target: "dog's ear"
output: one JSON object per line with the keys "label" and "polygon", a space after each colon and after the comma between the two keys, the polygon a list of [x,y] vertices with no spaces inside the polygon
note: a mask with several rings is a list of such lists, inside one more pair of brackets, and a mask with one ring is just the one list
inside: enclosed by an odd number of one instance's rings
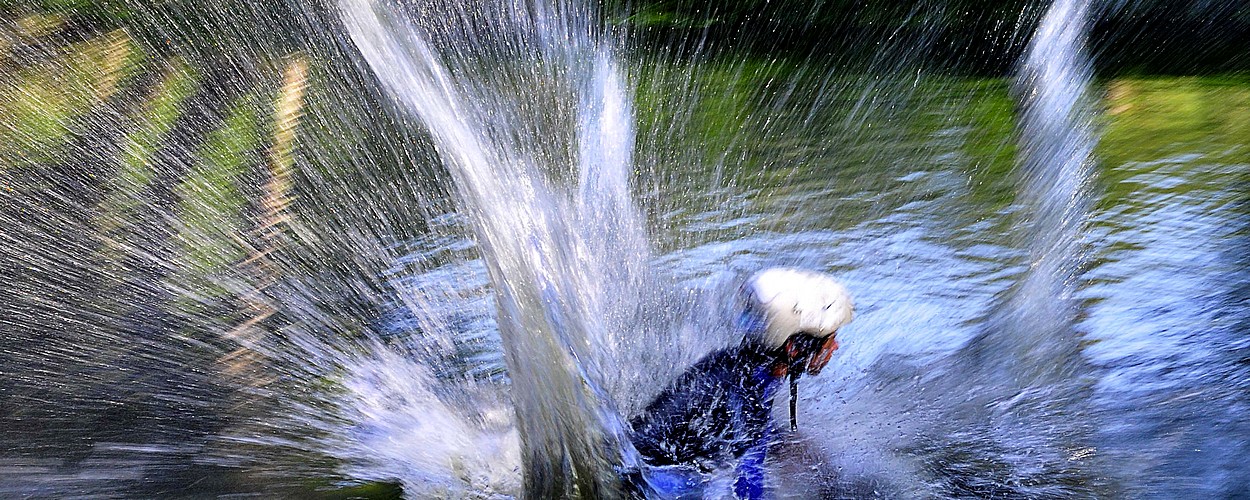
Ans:
{"label": "dog's ear", "polygon": [[809,359],[805,368],[806,373],[814,375],[818,374],[830,360],[833,354],[839,347],[836,337],[836,331],[827,337],[821,345],[818,351]]}
{"label": "dog's ear", "polygon": [[787,361],[792,362],[798,358],[802,354],[796,342],[796,339],[792,336],[791,338],[787,339],[783,345],[784,352],[786,353]]}

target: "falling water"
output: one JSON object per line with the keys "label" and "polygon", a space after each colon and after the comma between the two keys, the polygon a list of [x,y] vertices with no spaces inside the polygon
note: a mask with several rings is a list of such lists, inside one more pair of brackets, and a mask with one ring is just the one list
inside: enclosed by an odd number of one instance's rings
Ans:
{"label": "falling water", "polygon": [[[1020,405],[1031,399],[1055,402],[1079,396],[1062,392],[1079,389],[1089,369],[1080,352],[1081,337],[1076,322],[1079,307],[1074,300],[1085,258],[1085,237],[1093,198],[1093,152],[1096,142],[1089,93],[1091,73],[1083,42],[1088,28],[1088,2],[1056,1],[1047,12],[1028,47],[1015,86],[1023,107],[1019,128],[1019,196],[1015,217],[1020,221],[1019,242],[1027,252],[1026,270],[989,318],[984,330],[968,344],[965,361],[975,363],[973,369],[994,382],[996,398],[1018,397]],[[1075,411],[1074,401],[1065,402],[1065,411]]]}
{"label": "falling water", "polygon": [[971,445],[974,454],[992,451],[1004,460],[1006,469],[991,474],[992,481],[971,483],[972,489],[1036,495],[1086,495],[1105,487],[1106,479],[1090,473],[1098,460],[1086,426],[1092,369],[1082,354],[1082,337],[1077,323],[1080,306],[1075,299],[1086,258],[1086,234],[1093,204],[1093,152],[1097,142],[1090,93],[1092,70],[1084,46],[1089,27],[1089,1],[1058,0],[1050,6],[1028,45],[1014,87],[1023,108],[1018,125],[1019,146],[1018,197],[1013,216],[1018,222],[1017,240],[1026,253],[1025,270],[1013,287],[1005,291],[978,333],[964,348],[955,364],[968,377],[958,390],[977,394],[952,408],[957,412],[978,412],[982,423],[991,422],[982,435],[990,441]]}
{"label": "falling water", "polygon": [[1016,333],[994,358],[1011,351],[1010,359],[1031,360],[1043,373],[1012,372],[1011,379],[1018,384],[1041,386],[1060,383],[1079,375],[1079,339],[1075,325],[1077,311],[1073,298],[1085,258],[1083,245],[1093,198],[1093,150],[1097,142],[1090,93],[1092,70],[1083,45],[1090,25],[1088,1],[1059,0],[1049,8],[1029,45],[1015,87],[1024,107],[1019,126],[1021,164],[1019,186],[1024,248],[1029,252],[1028,271],[1002,307],[1010,319],[1002,327]]}
{"label": "falling water", "polygon": [[[1091,74],[1083,47],[1088,25],[1088,2],[1060,0],[1050,7],[1028,44],[1014,88],[1020,107],[1014,203],[994,217],[1010,228],[996,229],[996,224],[972,223],[967,231],[1002,231],[995,255],[1014,273],[977,279],[984,287],[969,287],[962,282],[986,272],[973,265],[951,277],[939,273],[888,288],[893,295],[925,286],[946,288],[953,300],[935,300],[935,307],[951,308],[951,313],[917,317],[930,332],[967,331],[957,348],[944,347],[942,339],[929,334],[905,335],[864,361],[872,367],[824,389],[841,392],[840,402],[823,404],[815,418],[848,423],[852,430],[845,443],[823,435],[809,437],[811,443],[792,452],[799,461],[819,460],[810,447],[825,448],[838,468],[850,474],[810,474],[806,480],[854,495],[886,494],[911,496],[1008,495],[1038,497],[1094,494],[1106,485],[1095,471],[1097,459],[1087,426],[1091,368],[1082,355],[1078,304],[1074,296],[1081,283],[1088,223],[1095,194],[1092,190],[1095,137],[1089,93]],[[942,243],[920,244],[922,258],[941,255],[963,238],[957,233]],[[967,318],[945,327],[934,323],[949,315]],[[985,257],[975,247],[963,250],[974,262]],[[874,327],[889,331],[889,323]]]}
{"label": "falling water", "polygon": [[[348,3],[343,6],[357,46],[387,88],[425,123],[449,168],[473,226],[498,299],[502,334],[522,442],[527,493],[534,496],[612,491],[611,469],[631,459],[613,398],[605,389],[603,364],[618,365],[622,358],[613,348],[632,333],[612,330],[611,325],[638,323],[649,253],[629,188],[633,120],[621,74],[605,35],[570,21],[587,17],[546,18],[543,8],[533,12],[507,5],[485,17],[502,20],[498,26],[472,27],[472,49],[460,33],[438,40],[437,51],[419,25],[424,16],[471,18],[480,11],[433,7],[410,18],[374,4]],[[1086,31],[1085,4],[1062,2],[1053,5],[1034,36],[1022,66],[1018,92],[1023,98],[1020,191],[1017,213],[1026,228],[1018,244],[1029,252],[1027,270],[956,362],[971,364],[951,374],[952,390],[978,395],[965,405],[943,402],[938,412],[970,413],[979,425],[987,418],[1015,428],[997,437],[975,437],[971,449],[1001,455],[1009,465],[996,480],[1004,483],[1037,481],[1038,472],[1052,477],[1023,492],[1065,491],[1066,473],[1042,463],[1064,458],[1065,449],[1083,450],[1077,428],[1059,425],[1058,419],[1078,411],[1080,357],[1071,295],[1079,278],[1081,239],[1089,205],[1090,164],[1094,138],[1085,92],[1091,78],[1081,44]],[[534,145],[549,146],[566,132],[542,125],[575,123],[576,157],[564,158]],[[489,56],[509,61],[502,73],[478,74],[473,69]],[[576,171],[576,190],[558,188],[563,167]],[[1091,484],[1084,477],[1076,477],[1077,492]],[[994,407],[989,416],[967,405]],[[539,87],[515,88],[518,81]],[[567,477],[578,486],[561,485]]]}
{"label": "falling water", "polygon": [[[635,461],[607,385],[611,367],[631,360],[619,353],[646,335],[642,292],[653,286],[647,282],[648,245],[630,190],[633,114],[608,35],[582,24],[594,16],[537,4],[433,5],[415,18],[477,17],[483,23],[437,41],[454,52],[443,55],[427,41],[432,35],[393,10],[370,2],[348,1],[342,5],[353,39],[383,84],[426,125],[456,184],[464,213],[468,214],[495,291],[500,329],[521,439],[526,496],[537,498],[568,496],[604,497],[618,494],[615,469]],[[474,67],[489,62],[505,66],[485,72]]]}

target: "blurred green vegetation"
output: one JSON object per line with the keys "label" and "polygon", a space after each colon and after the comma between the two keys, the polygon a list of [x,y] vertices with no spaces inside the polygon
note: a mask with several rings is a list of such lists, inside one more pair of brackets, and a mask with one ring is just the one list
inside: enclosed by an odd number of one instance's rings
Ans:
{"label": "blurred green vegetation", "polygon": [[[893,58],[953,69],[999,74],[1012,70],[1034,26],[1050,2],[1041,0],[910,0],[888,1],[836,0],[738,0],[715,2],[700,0],[609,0],[602,5],[608,23],[625,27],[641,48],[662,50],[682,46],[697,46],[709,53],[789,54],[843,61],[878,62],[884,49]],[[227,35],[255,45],[273,47],[279,53],[307,46],[335,21],[337,7],[334,0],[256,2],[247,0],[155,0],[147,3],[130,0],[0,0],[0,13],[54,13],[69,16],[73,24],[98,29],[126,28],[155,51],[170,46],[201,46],[200,56],[215,57],[212,39]],[[1222,72],[1250,69],[1250,3],[1195,0],[1121,0],[1092,3],[1094,21],[1089,39],[1100,69],[1109,72],[1169,73]]]}
{"label": "blurred green vegetation", "polygon": [[1229,150],[1224,154],[1245,156],[1250,145],[1250,78],[1243,75],[1226,76],[1146,77],[1124,77],[1107,81],[1106,127],[1102,141],[1102,156],[1107,163],[1114,164],[1193,152],[1194,143],[1207,144],[1218,150]]}
{"label": "blurred green vegetation", "polygon": [[[858,183],[829,184],[831,178],[883,179],[881,172],[897,172],[900,177],[919,171],[948,169],[953,165],[968,175],[969,202],[1002,207],[1015,200],[1016,107],[1008,79],[896,73],[845,73],[816,63],[783,59],[729,61],[717,59],[699,62],[665,61],[643,63],[661,68],[640,74],[637,87],[639,185],[657,225],[678,212],[690,214],[693,207],[721,205],[732,200],[692,200],[727,185],[774,206],[759,209],[767,214],[804,210],[798,197],[808,192],[841,199],[861,196],[860,190],[881,190],[874,202],[838,206],[839,213],[823,213],[829,228],[868,217],[845,210],[887,212],[906,200],[937,195],[929,192],[890,192],[896,185],[871,186]],[[663,244],[685,245],[659,238]]]}
{"label": "blurred green vegetation", "polygon": [[130,122],[120,140],[121,146],[115,172],[109,182],[104,200],[100,204],[100,209],[106,221],[125,221],[129,212],[142,203],[142,195],[152,183],[156,175],[154,157],[181,114],[183,104],[197,86],[198,76],[184,65],[176,61],[165,72],[158,84],[152,90],[149,98],[130,118]]}
{"label": "blurred green vegetation", "polygon": [[210,277],[230,270],[232,266],[247,257],[240,238],[248,228],[244,212],[256,194],[246,192],[246,176],[254,168],[255,154],[263,145],[255,95],[249,95],[230,108],[221,127],[210,132],[198,155],[199,161],[194,163],[175,192],[178,198],[175,213],[179,222],[175,242],[177,246],[175,253],[180,263],[178,274],[172,281],[193,291],[179,308],[189,313],[195,313],[198,308],[228,296],[228,292]]}
{"label": "blurred green vegetation", "polygon": [[0,81],[0,171],[49,161],[57,156],[68,139],[75,119],[85,115],[111,98],[119,87],[129,84],[139,68],[144,56],[126,35],[118,31],[82,42],[71,44],[64,48],[64,56],[20,69]]}
{"label": "blurred green vegetation", "polygon": [[[733,200],[699,198],[724,185],[769,205],[756,210],[777,214],[808,210],[789,197],[814,192],[826,197],[866,197],[874,202],[841,205],[821,223],[833,228],[847,220],[863,220],[862,214],[846,214],[845,210],[887,213],[907,201],[936,195],[907,191],[905,183],[831,185],[829,178],[848,178],[848,173],[863,172],[862,179],[890,179],[880,172],[895,172],[901,178],[915,172],[951,169],[965,173],[968,197],[960,202],[980,204],[991,210],[1006,209],[1017,198],[1017,106],[1010,79],[998,77],[845,73],[803,61],[747,59],[737,62],[716,59],[696,62],[662,60],[643,64],[660,68],[639,74],[636,95],[639,126],[640,188],[657,224],[673,224],[665,218],[678,217],[677,226],[710,221],[691,219]],[[1229,165],[1250,163],[1250,78],[1237,74],[1211,76],[1124,76],[1094,81],[1092,90],[1100,116],[1096,124],[1101,135],[1095,155],[1107,202],[1112,204],[1138,187],[1121,181],[1141,170],[1119,168],[1129,162],[1155,162],[1183,155],[1201,154],[1204,162]],[[660,243],[680,248],[689,244],[666,234]]]}
{"label": "blurred green vegetation", "polygon": [[[878,62],[884,49],[888,59],[973,72],[999,74],[1012,70],[1031,33],[1050,2],[1038,0],[911,0],[867,2],[856,0],[738,0],[723,2],[692,0],[611,1],[610,18],[631,30],[647,47],[698,46],[709,52],[791,54],[843,61]],[[1151,73],[1223,72],[1250,69],[1250,4],[1243,2],[1217,2],[1198,0],[1123,0],[1092,3],[1094,20],[1089,40],[1100,71],[1108,73],[1136,72]]]}
{"label": "blurred green vegetation", "polygon": [[132,118],[132,124],[122,138],[122,148],[116,172],[113,176],[99,209],[101,227],[96,228],[103,234],[110,234],[114,228],[130,219],[129,215],[138,206],[144,203],[143,194],[151,184],[156,174],[153,162],[153,157],[180,115],[182,105],[197,86],[197,75],[180,62],[174,62],[156,87],[152,90],[151,97]]}
{"label": "blurred green vegetation", "polygon": [[[136,10],[134,4],[125,0],[0,0],[0,12],[6,13],[12,16],[39,12],[48,13],[67,14],[87,22],[101,26],[115,27],[121,23],[132,18]],[[158,3],[164,0],[151,0],[152,3]]]}
{"label": "blurred green vegetation", "polygon": [[[1108,194],[1104,205],[1113,205],[1144,186],[1128,180],[1162,165],[1188,163],[1211,165],[1250,165],[1250,79],[1244,75],[1197,77],[1122,77],[1105,82],[1107,87],[1103,133],[1097,155],[1105,167],[1101,175]],[[1190,177],[1198,182],[1167,187],[1168,192],[1179,193],[1203,185],[1233,185],[1244,180],[1244,167],[1239,171],[1216,168],[1192,172]]]}
{"label": "blurred green vegetation", "polygon": [[363,484],[338,488],[319,488],[314,491],[304,492],[305,498],[317,500],[398,500],[404,498],[402,486],[396,483],[380,482],[373,482]]}

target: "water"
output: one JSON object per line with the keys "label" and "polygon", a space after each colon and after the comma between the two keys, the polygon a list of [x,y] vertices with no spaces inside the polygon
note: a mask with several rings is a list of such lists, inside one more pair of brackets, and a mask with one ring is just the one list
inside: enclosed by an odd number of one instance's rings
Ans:
{"label": "water", "polygon": [[[731,297],[744,276],[767,265],[796,265],[832,272],[849,285],[859,307],[832,364],[802,387],[799,434],[785,435],[772,454],[772,485],[780,497],[1143,496],[1233,496],[1244,489],[1245,281],[1248,86],[1236,79],[1093,79],[1083,44],[1089,4],[1060,0],[1042,17],[1013,81],[952,77],[886,53],[866,72],[823,61],[700,58],[647,52],[589,8],[567,6],[349,1],[297,13],[334,42],[264,62],[239,82],[224,64],[194,53],[145,73],[118,34],[98,46],[103,68],[69,117],[66,143],[29,133],[8,139],[45,156],[5,164],[5,244],[4,373],[3,493],[16,496],[170,496],[260,492],[300,496],[368,493],[344,488],[362,481],[399,482],[410,496],[613,495],[613,467],[635,461],[620,424],[702,353],[733,342]],[[185,22],[150,14],[158,27]],[[5,85],[38,81],[33,70]]]}
{"label": "water", "polygon": [[[577,495],[598,497],[616,494],[615,466],[635,459],[619,456],[629,439],[605,389],[606,366],[619,365],[612,355],[630,339],[648,335],[646,330],[625,331],[621,326],[643,324],[638,297],[645,288],[646,245],[628,189],[629,151],[633,148],[631,114],[618,69],[608,49],[592,46],[584,27],[561,24],[589,17],[584,14],[561,18],[509,4],[485,17],[501,20],[502,28],[487,24],[471,27],[469,37],[438,40],[437,46],[461,48],[443,58],[405,17],[383,6],[360,2],[341,6],[357,45],[384,85],[423,121],[452,174],[494,287],[499,327],[520,433],[526,495],[534,498]],[[568,196],[546,179],[549,172],[559,177],[571,161],[579,182],[576,197]],[[485,79],[474,73],[473,65],[499,60],[504,68]],[[568,129],[545,126],[548,120],[564,126],[571,118],[576,120],[572,147],[558,144]],[[434,15],[474,15],[453,6],[429,6]],[[453,74],[448,67],[469,73]],[[563,156],[576,149],[573,159]]]}

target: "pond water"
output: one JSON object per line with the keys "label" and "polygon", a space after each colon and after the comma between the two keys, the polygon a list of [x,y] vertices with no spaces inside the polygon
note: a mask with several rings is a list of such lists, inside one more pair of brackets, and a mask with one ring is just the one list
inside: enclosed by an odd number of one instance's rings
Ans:
{"label": "pond water", "polygon": [[[396,494],[377,482],[400,483],[409,497],[517,495],[541,490],[525,475],[568,457],[547,491],[591,491],[615,462],[631,460],[619,424],[703,353],[737,342],[732,299],[745,276],[773,264],[811,268],[837,275],[856,297],[856,319],[839,334],[842,347],[825,371],[802,385],[798,433],[783,433],[772,453],[770,483],[779,497],[1232,497],[1250,488],[1243,457],[1250,448],[1246,395],[1250,288],[1250,81],[1243,77],[1059,77],[1083,97],[1067,111],[1039,110],[1031,80],[958,76],[895,60],[864,71],[819,59],[683,57],[623,51],[574,22],[516,33],[479,47],[420,60],[420,44],[483,33],[431,30],[427,11],[372,18],[344,7],[341,42],[360,51],[336,58],[320,53],[261,61],[251,80],[215,75],[186,53],[156,62],[117,32],[84,41],[4,74],[0,114],[21,126],[0,132],[3,215],[0,322],[1,494],[16,496],[136,497],[260,493],[336,497]],[[1071,159],[1082,171],[1058,172]]]}

